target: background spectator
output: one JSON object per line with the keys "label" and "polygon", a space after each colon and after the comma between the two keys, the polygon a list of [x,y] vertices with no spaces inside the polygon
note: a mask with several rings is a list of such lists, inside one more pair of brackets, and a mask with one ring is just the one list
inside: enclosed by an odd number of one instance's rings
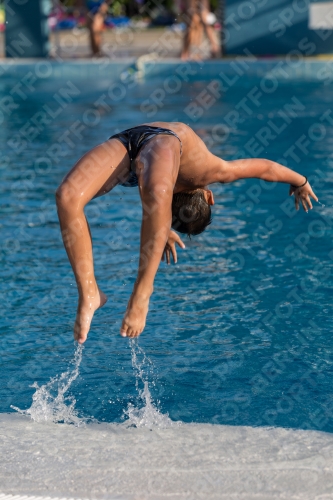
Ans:
{"label": "background spectator", "polygon": [[[201,46],[203,39],[203,34],[205,33],[208,39],[210,46],[210,53],[211,57],[217,57],[219,53],[219,44],[213,26],[216,20],[216,16],[211,12],[208,0],[186,0],[184,6],[185,7],[184,18],[186,25],[186,30],[184,35],[183,46],[181,57],[183,59],[187,59],[191,57],[200,58],[202,50]],[[193,53],[190,51],[194,49]]]}
{"label": "background spectator", "polygon": [[106,16],[108,9],[108,2],[103,0],[88,0],[87,3],[88,12],[87,17],[87,25],[89,32],[91,51],[94,56],[102,56],[101,49],[102,39],[101,34],[104,27],[104,20]]}

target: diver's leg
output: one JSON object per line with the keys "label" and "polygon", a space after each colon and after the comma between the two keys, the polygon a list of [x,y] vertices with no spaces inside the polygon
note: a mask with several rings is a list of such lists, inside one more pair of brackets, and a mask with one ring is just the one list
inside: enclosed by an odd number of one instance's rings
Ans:
{"label": "diver's leg", "polygon": [[150,140],[141,151],[139,156],[137,170],[140,188],[139,190],[143,208],[140,243],[140,254],[138,275],[124,317],[121,328],[121,336],[136,337],[142,332],[145,326],[150,297],[153,291],[153,284],[170,231],[171,225],[171,209],[173,190],[178,175],[180,156],[180,145],[178,139],[172,136],[160,135]]}
{"label": "diver's leg", "polygon": [[94,271],[92,245],[89,227],[84,212],[84,207],[93,197],[101,195],[111,190],[129,170],[129,158],[125,147],[118,141],[113,139],[105,142],[93,149],[83,156],[65,178],[56,193],[56,198],[58,213],[64,245],[75,276],[79,295],[78,307],[74,331],[74,337],[79,343],[83,343],[86,339],[94,312],[106,302],[106,297],[99,289],[95,278]]}

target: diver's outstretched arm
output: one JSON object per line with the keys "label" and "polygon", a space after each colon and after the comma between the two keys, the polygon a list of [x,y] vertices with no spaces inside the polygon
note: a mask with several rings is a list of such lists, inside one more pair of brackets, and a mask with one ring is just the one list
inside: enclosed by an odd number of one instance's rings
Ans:
{"label": "diver's outstretched arm", "polygon": [[229,183],[240,179],[251,178],[258,178],[270,182],[277,182],[290,184],[290,195],[295,194],[295,204],[298,210],[300,201],[305,211],[312,207],[310,197],[317,201],[318,200],[305,176],[300,174],[285,166],[267,159],[257,159],[246,159],[231,161],[223,161],[223,171],[222,182]]}

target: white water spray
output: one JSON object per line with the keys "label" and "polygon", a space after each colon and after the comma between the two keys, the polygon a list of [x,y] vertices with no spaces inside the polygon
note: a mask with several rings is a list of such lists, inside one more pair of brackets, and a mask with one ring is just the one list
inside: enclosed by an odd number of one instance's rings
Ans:
{"label": "white water spray", "polygon": [[[76,401],[74,397],[67,394],[70,387],[79,375],[79,368],[82,360],[83,346],[78,344],[74,353],[74,358],[65,372],[50,379],[48,383],[39,387],[37,381],[31,386],[36,390],[32,397],[32,404],[30,408],[23,410],[14,406],[10,406],[15,410],[21,414],[26,415],[37,422],[47,422],[71,424],[78,426],[85,424],[88,419],[78,417],[75,407]],[[134,427],[164,428],[177,426],[181,425],[181,422],[172,421],[167,414],[162,414],[158,409],[153,401],[149,388],[149,379],[151,380],[151,384],[155,386],[154,365],[150,359],[138,344],[137,340],[131,340],[130,342],[132,361],[132,366],[135,373],[136,380],[135,385],[138,393],[139,405],[135,406],[130,403],[124,413],[127,418],[125,422],[125,427],[136,426]]]}
{"label": "white water spray", "polygon": [[76,399],[72,396],[66,395],[72,383],[79,376],[79,369],[82,359],[83,346],[78,344],[74,353],[74,358],[69,368],[65,372],[50,379],[48,383],[39,387],[36,381],[32,386],[37,389],[32,398],[33,400],[31,407],[26,410],[22,410],[16,407],[10,406],[15,410],[24,415],[29,415],[35,422],[47,422],[73,424],[77,426],[84,424],[85,420],[78,417],[75,408]]}
{"label": "white water spray", "polygon": [[[128,418],[125,422],[126,426],[144,427],[153,428],[165,428],[173,426],[180,426],[180,422],[172,421],[167,414],[162,414],[157,408],[152,400],[152,397],[149,388],[148,380],[149,376],[152,378],[152,385],[155,385],[154,376],[154,365],[150,359],[139,345],[137,340],[130,340],[131,353],[132,359],[132,366],[134,370],[136,379],[136,388],[143,406],[141,407],[136,407],[130,403],[124,413]],[[138,387],[143,384],[143,388]]]}

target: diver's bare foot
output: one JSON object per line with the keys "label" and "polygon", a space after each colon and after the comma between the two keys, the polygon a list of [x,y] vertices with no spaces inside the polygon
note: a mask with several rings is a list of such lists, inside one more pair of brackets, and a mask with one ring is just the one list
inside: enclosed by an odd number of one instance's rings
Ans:
{"label": "diver's bare foot", "polygon": [[93,316],[95,311],[100,308],[107,302],[107,297],[98,287],[96,293],[87,298],[83,297],[79,299],[79,303],[74,328],[74,339],[81,344],[85,342],[88,334]]}
{"label": "diver's bare foot", "polygon": [[142,332],[145,326],[147,313],[148,313],[149,301],[149,297],[145,298],[139,297],[140,298],[132,297],[129,301],[128,305],[122,324],[120,331],[121,336],[126,337],[131,337],[131,338],[139,336]]}

